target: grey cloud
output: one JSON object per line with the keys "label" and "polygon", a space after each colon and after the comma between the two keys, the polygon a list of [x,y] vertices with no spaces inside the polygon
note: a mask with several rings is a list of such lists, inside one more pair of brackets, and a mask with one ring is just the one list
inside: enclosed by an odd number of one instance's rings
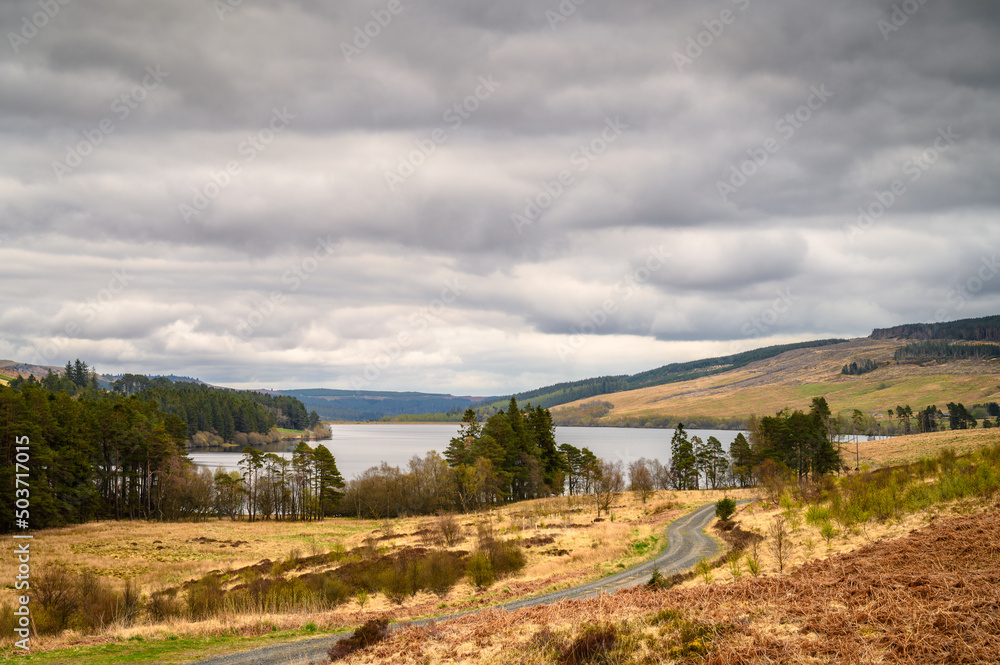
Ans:
{"label": "grey cloud", "polygon": [[[122,265],[136,272],[135,283],[58,348],[57,365],[76,355],[131,370],[176,371],[219,381],[342,385],[403,331],[414,338],[379,379],[379,387],[502,392],[606,370],[613,335],[655,348],[662,360],[749,342],[745,328],[789,288],[799,299],[754,340],[867,333],[874,325],[991,313],[999,303],[1000,276],[961,298],[954,293],[1000,242],[995,227],[1000,169],[997,79],[1000,9],[990,2],[926,3],[885,39],[879,27],[899,2],[854,0],[834,6],[791,2],[589,2],[550,24],[559,2],[410,2],[349,62],[340,49],[387,4],[246,0],[221,20],[208,0],[150,4],[104,0],[68,4],[16,52],[5,42],[0,54],[0,348],[30,350],[66,329]],[[571,361],[552,350],[610,298],[615,308]],[[735,18],[680,72],[674,58],[725,10]],[[111,106],[158,66],[170,73],[122,118]],[[724,199],[718,188],[771,138],[779,147]],[[672,258],[625,294],[621,281],[642,268],[648,249],[662,244]],[[445,113],[474,94],[482,76],[502,84],[455,125]],[[609,117],[629,126],[594,159],[579,160],[579,148],[598,140]],[[0,6],[4,38],[39,8],[30,0]],[[284,299],[245,339],[232,340],[233,331],[276,292]],[[248,149],[278,107],[296,117],[264,146]],[[913,164],[948,126],[960,137],[925,168]],[[779,124],[824,85],[833,95],[796,125]],[[300,284],[288,276],[312,256],[320,237],[335,247]],[[462,294],[432,317],[423,316],[452,278],[463,284]],[[89,153],[61,179],[52,166],[78,149]],[[395,190],[386,181],[402,161],[420,162]],[[540,214],[519,232],[512,219],[535,203]],[[200,194],[207,205],[186,221],[180,208]],[[556,196],[545,190],[564,170],[573,178]],[[106,118],[114,128],[92,146],[88,139]],[[897,179],[906,190],[885,198]]]}

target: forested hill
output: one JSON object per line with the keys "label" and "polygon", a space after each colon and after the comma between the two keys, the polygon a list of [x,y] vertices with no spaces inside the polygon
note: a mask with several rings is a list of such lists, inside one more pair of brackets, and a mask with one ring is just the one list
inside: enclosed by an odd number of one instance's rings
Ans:
{"label": "forested hill", "polygon": [[154,403],[165,413],[179,416],[186,422],[188,437],[193,437],[199,432],[211,432],[227,442],[234,441],[238,433],[248,434],[253,433],[265,434],[275,427],[301,430],[314,428],[319,422],[319,414],[307,412],[305,405],[293,396],[268,394],[254,391],[241,391],[211,387],[202,383],[173,382],[163,376],[153,379],[139,375],[126,374],[112,384],[112,391],[126,396],[133,395],[143,402]]}
{"label": "forested hill", "polygon": [[451,413],[456,421],[474,400],[467,397],[459,397],[443,394],[433,394],[414,392],[394,392],[322,389],[281,390],[281,394],[298,399],[322,418],[330,420],[356,421],[379,420],[383,418],[403,415],[438,414]]}
{"label": "forested hill", "polygon": [[[239,391],[184,381],[174,382],[164,376],[153,378],[143,375],[125,374],[110,384],[111,392],[123,397],[134,397],[138,402],[153,405],[163,414],[175,416],[184,423],[186,436],[190,439],[207,438],[205,442],[245,444],[251,442],[246,435],[256,434],[276,438],[278,434],[271,431],[276,427],[297,430],[314,429],[319,422],[319,417],[315,412],[309,413],[301,401],[292,396],[274,395],[253,391]],[[88,374],[86,364],[78,360],[76,365],[68,363],[63,375],[50,372],[39,381],[30,373],[26,379],[19,375],[8,382],[17,391],[26,385],[36,385],[55,394],[64,393],[68,396],[97,398],[105,392],[93,371]]]}
{"label": "forested hill", "polygon": [[[589,397],[690,380],[732,370],[794,350],[821,347],[846,341],[841,339],[825,339],[799,343],[769,346],[731,355],[680,363],[673,363],[651,370],[631,375],[607,376],[557,384],[513,395],[520,403],[529,402],[533,405],[549,408]],[[492,398],[476,408],[480,413],[491,414],[506,405],[509,397]]]}
{"label": "forested hill", "polygon": [[908,324],[882,329],[875,329],[870,336],[871,339],[945,340],[984,341],[1000,342],[1000,315],[968,319],[951,322],[929,324],[925,323]]}

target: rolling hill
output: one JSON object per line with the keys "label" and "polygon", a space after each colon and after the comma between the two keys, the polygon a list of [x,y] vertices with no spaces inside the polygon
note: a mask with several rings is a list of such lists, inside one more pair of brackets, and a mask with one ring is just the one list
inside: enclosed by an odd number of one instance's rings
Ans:
{"label": "rolling hill", "polygon": [[[632,375],[607,376],[560,383],[512,395],[520,403],[529,402],[533,405],[550,408],[590,397],[653,386],[682,382],[725,372],[796,349],[820,347],[845,341],[838,339],[827,339],[764,347],[731,355],[670,364]],[[507,406],[510,396],[486,398],[476,409],[482,415],[489,415]]]}
{"label": "rolling hill", "polygon": [[[915,409],[934,404],[943,409],[948,402],[960,402],[969,405],[1000,400],[1000,361],[992,359],[931,360],[924,362],[900,362],[895,360],[895,351],[909,343],[908,339],[886,338],[865,338],[817,347],[795,349],[724,372],[686,381],[626,391],[580,400],[552,408],[556,424],[640,426],[665,426],[678,421],[735,426],[734,419],[745,419],[749,414],[770,415],[786,407],[807,410],[814,397],[825,396],[834,414],[849,415],[854,408],[886,419],[888,409],[895,409],[897,405],[909,405]],[[879,368],[859,375],[842,374],[843,366],[871,359]]]}

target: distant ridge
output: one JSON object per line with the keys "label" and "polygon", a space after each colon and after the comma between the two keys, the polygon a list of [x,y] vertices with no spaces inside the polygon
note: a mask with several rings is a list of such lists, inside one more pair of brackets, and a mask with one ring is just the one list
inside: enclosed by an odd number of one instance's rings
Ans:
{"label": "distant ridge", "polygon": [[281,394],[295,397],[326,420],[359,421],[380,420],[384,418],[411,415],[435,414],[440,413],[456,420],[460,414],[475,401],[467,397],[456,397],[451,395],[426,393],[325,389],[298,389],[280,391]]}

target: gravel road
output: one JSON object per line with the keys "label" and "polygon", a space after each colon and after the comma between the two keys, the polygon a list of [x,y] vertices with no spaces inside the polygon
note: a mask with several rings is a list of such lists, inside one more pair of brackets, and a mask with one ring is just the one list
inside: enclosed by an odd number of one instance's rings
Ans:
{"label": "gravel road", "polygon": [[[667,528],[668,547],[656,558],[605,578],[578,587],[503,604],[502,609],[512,610],[569,599],[582,599],[595,597],[602,593],[612,593],[619,589],[633,587],[645,583],[656,568],[665,576],[690,569],[703,558],[712,558],[717,552],[717,544],[702,532],[714,518],[715,503],[704,506],[672,522]],[[298,665],[308,662],[328,662],[326,652],[335,641],[349,635],[345,634],[338,636],[327,636],[198,661],[190,665]],[[432,619],[439,622],[462,615],[462,614]],[[416,624],[427,623],[429,619],[412,623]]]}

